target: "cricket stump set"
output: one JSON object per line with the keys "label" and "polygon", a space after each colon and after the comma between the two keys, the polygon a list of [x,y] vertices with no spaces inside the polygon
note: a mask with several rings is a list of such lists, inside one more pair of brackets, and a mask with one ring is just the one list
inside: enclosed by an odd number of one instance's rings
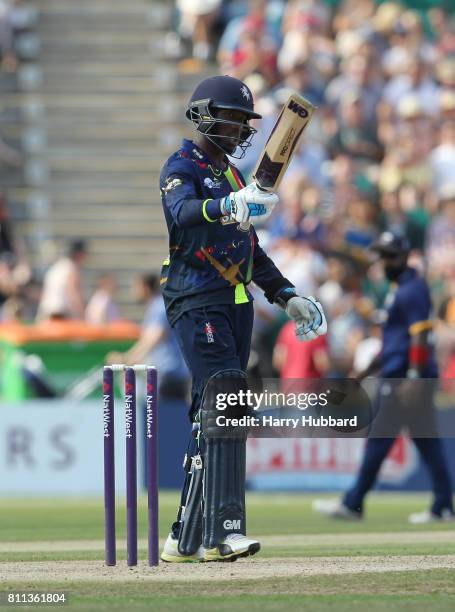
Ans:
{"label": "cricket stump set", "polygon": [[104,494],[105,516],[105,563],[109,566],[116,566],[115,487],[114,388],[114,372],[124,372],[125,436],[126,458],[126,518],[127,540],[127,566],[137,566],[137,438],[136,415],[136,372],[146,372],[146,418],[145,433],[146,471],[148,498],[148,562],[150,566],[157,566],[159,562],[158,553],[158,480],[157,373],[156,368],[143,365],[126,366],[122,363],[103,367],[103,417],[104,439]]}

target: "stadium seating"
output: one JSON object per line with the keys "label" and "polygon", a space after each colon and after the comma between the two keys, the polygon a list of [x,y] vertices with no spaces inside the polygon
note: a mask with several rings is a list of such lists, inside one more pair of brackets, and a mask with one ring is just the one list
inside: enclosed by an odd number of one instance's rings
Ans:
{"label": "stadium seating", "polygon": [[19,102],[35,100],[42,110],[32,121],[39,149],[28,156],[26,177],[29,187],[15,191],[16,197],[29,202],[28,213],[17,229],[28,238],[35,267],[43,270],[65,241],[74,236],[87,239],[91,253],[86,277],[91,285],[99,273],[107,269],[116,271],[120,289],[118,298],[124,315],[134,318],[141,315],[130,303],[129,287],[132,275],[159,266],[167,250],[158,186],[159,171],[167,152],[172,150],[180,137],[176,121],[179,111],[179,96],[173,93],[177,79],[176,67],[160,58],[162,36],[169,21],[165,3],[133,0],[127,2],[100,0],[43,0],[40,4],[40,15],[37,27],[40,43],[39,63],[36,74],[30,73],[26,93],[19,94]]}

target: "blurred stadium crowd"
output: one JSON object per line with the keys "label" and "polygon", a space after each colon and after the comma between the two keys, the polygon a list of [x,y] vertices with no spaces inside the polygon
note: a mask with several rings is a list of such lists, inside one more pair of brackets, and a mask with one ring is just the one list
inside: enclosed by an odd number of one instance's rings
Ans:
{"label": "blurred stadium crowd", "polygon": [[[166,38],[166,52],[185,69],[206,74],[226,73],[245,80],[255,95],[256,108],[263,116],[251,148],[237,166],[248,177],[290,89],[297,90],[317,106],[317,112],[280,189],[281,202],[267,225],[259,228],[260,240],[276,263],[302,295],[317,295],[329,316],[328,338],[298,345],[285,323],[286,317],[254,290],[257,310],[251,366],[264,376],[279,372],[284,376],[346,375],[363,368],[380,345],[380,324],[389,287],[378,265],[373,262],[368,248],[382,230],[389,229],[406,234],[412,247],[409,262],[427,276],[431,286],[437,319],[436,338],[441,371],[445,377],[455,377],[455,8],[453,0],[410,0],[400,3],[357,0],[175,0],[174,26]],[[9,225],[5,195],[0,184],[0,300],[2,321],[35,317],[41,292]],[[19,63],[14,42],[16,33],[27,27],[28,16],[20,0],[0,0],[0,81],[14,73]],[[107,312],[115,311],[115,281],[103,277],[99,282],[96,304]],[[0,165],[21,166],[21,154],[2,140],[0,122]],[[77,317],[83,317],[85,305],[78,295]],[[60,273],[73,268],[67,260]]]}
{"label": "blurred stadium crowd", "polygon": [[34,28],[37,18],[37,10],[33,5],[22,0],[0,0],[0,321],[15,319],[18,315],[27,319],[33,318],[37,301],[36,283],[32,278],[32,272],[27,256],[25,244],[15,236],[14,225],[11,219],[11,205],[3,179],[10,172],[19,172],[23,170],[24,160],[18,139],[4,134],[3,116],[14,112],[4,101],[3,92],[17,92],[17,72],[22,60],[32,53],[33,39],[27,36]]}
{"label": "blurred stadium crowd", "polygon": [[[199,1],[176,0],[176,29],[168,35],[168,52],[203,69],[207,60],[216,60],[219,71],[245,80],[255,95],[255,106],[264,118],[254,126],[259,130],[246,157],[237,164],[248,177],[290,89],[298,91],[319,108],[282,185],[280,204],[266,226],[260,229],[260,240],[285,275],[293,281],[301,294],[318,296],[329,315],[328,346],[322,340],[318,346],[296,345],[284,327],[274,350],[274,365],[286,375],[301,376],[324,372],[343,375],[362,367],[379,345],[378,326],[389,287],[378,266],[372,263],[368,247],[382,230],[389,229],[406,234],[411,244],[410,264],[425,273],[431,285],[438,320],[437,335],[441,369],[446,376],[454,375],[455,341],[455,8],[452,2],[419,1],[377,3],[372,0],[301,0]],[[263,373],[273,373],[267,367],[282,320],[256,291],[256,354]]]}

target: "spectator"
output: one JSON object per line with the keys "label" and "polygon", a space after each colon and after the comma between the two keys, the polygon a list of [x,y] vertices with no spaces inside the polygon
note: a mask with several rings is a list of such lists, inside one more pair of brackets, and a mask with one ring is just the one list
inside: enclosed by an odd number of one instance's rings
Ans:
{"label": "spectator", "polygon": [[455,182],[441,190],[440,197],[440,213],[431,223],[428,233],[427,248],[426,253],[428,260],[428,270],[431,277],[445,283],[449,281],[453,276],[455,268]]}
{"label": "spectator", "polygon": [[[310,63],[301,58],[296,59],[294,63],[289,62],[291,61],[286,56],[286,62],[285,67],[280,68],[283,78],[278,87],[285,89],[286,93],[290,90],[298,92],[316,106],[318,106],[324,103],[324,93],[322,85],[318,81],[311,73],[311,67]],[[283,64],[284,60],[280,63]]]}
{"label": "spectator", "polygon": [[13,275],[14,265],[14,257],[9,251],[0,256],[0,297],[1,319],[3,321],[10,317],[9,301],[16,298],[18,287]]}
{"label": "spectator", "polygon": [[45,274],[41,299],[38,310],[38,318],[42,320],[51,319],[83,319],[85,309],[81,278],[81,269],[88,256],[87,244],[82,240],[76,240],[70,243],[66,255],[55,262]]}
{"label": "spectator", "polygon": [[307,295],[312,295],[326,275],[326,267],[324,259],[321,254],[311,247],[309,243],[286,239],[279,242],[275,245],[271,252],[274,260],[279,268],[295,286],[297,292]]}
{"label": "spectator", "polygon": [[12,9],[11,3],[7,0],[0,0],[0,42],[1,64],[2,69],[6,72],[14,72],[17,67],[17,59],[14,52],[13,39],[13,29],[11,21]]}
{"label": "spectator", "polygon": [[227,64],[226,69],[230,71],[232,75],[242,80],[248,75],[253,73],[257,73],[263,76],[269,86],[274,85],[277,80],[277,51],[273,41],[267,32],[266,26],[266,22],[263,15],[250,15],[244,22],[240,31],[238,43]]}
{"label": "spectator", "polygon": [[[367,249],[373,241],[377,235],[376,214],[376,209],[373,203],[360,194],[349,204],[344,223],[343,241],[347,248],[355,253],[356,250]],[[363,255],[359,254],[360,258]]]}
{"label": "spectator", "polygon": [[273,364],[275,368],[279,373],[281,379],[297,379],[320,378],[324,376],[329,370],[329,366],[328,345],[326,336],[321,336],[316,339],[304,343],[300,342],[296,339],[292,322],[288,321],[282,328],[278,336],[275,346],[273,356]]}
{"label": "spectator", "polygon": [[342,258],[333,254],[329,254],[327,258],[327,277],[324,283],[319,287],[318,294],[323,301],[329,322],[335,314],[337,303],[343,298],[347,277],[349,273],[347,265],[343,264]]}
{"label": "spectator", "polygon": [[248,374],[256,379],[276,377],[278,373],[274,367],[272,358],[275,342],[278,334],[281,328],[288,320],[287,316],[283,311],[277,318],[276,308],[268,302],[263,293],[254,286],[251,291],[254,298],[254,323],[249,362],[248,363]]}
{"label": "spectator", "polygon": [[251,30],[253,26],[257,28],[260,34],[261,44],[265,44],[268,49],[273,49],[276,51],[281,41],[279,29],[283,4],[279,1],[255,0],[248,0],[244,5],[244,10],[241,15],[233,18],[227,25],[220,42],[217,55],[217,59],[222,72],[228,72],[232,66],[234,56],[241,45],[240,40],[245,31]]}
{"label": "spectator", "polygon": [[420,189],[429,189],[432,179],[430,163],[427,156],[427,152],[422,148],[422,144],[413,126],[408,124],[401,127],[394,141],[388,149],[381,166],[379,176],[379,188],[386,190],[397,187],[400,183],[407,182],[415,186]]}
{"label": "spectator", "polygon": [[136,301],[146,306],[146,311],[143,321],[141,337],[126,353],[112,352],[107,355],[106,363],[123,363],[129,365],[144,363],[157,366],[159,373],[159,391],[162,396],[185,399],[189,375],[178,346],[177,340],[167,320],[163,301],[159,287],[159,276],[155,274],[144,274],[136,279],[134,287],[134,293]]}
{"label": "spectator", "polygon": [[85,312],[85,318],[87,322],[96,325],[103,325],[120,319],[120,310],[114,299],[115,294],[117,287],[116,279],[111,275],[104,275],[99,277],[96,290],[88,302]]}
{"label": "spectator", "polygon": [[364,117],[364,121],[375,124],[376,118],[376,107],[382,95],[382,80],[380,76],[377,76],[370,62],[364,57],[357,55],[353,55],[341,62],[341,72],[331,80],[326,90],[326,99],[331,106],[339,117],[339,105],[344,94],[355,89],[363,101]]}
{"label": "spectator", "polygon": [[321,3],[312,1],[302,2],[298,0],[291,0],[287,5],[284,13],[282,26],[283,38],[283,43],[278,56],[278,67],[284,78],[282,85],[298,91],[316,105],[322,104],[324,99],[323,90],[328,78],[332,75],[332,71],[335,64],[335,50],[333,42],[326,34],[329,27],[330,15],[328,8]]}
{"label": "spectator", "polygon": [[348,155],[355,161],[361,164],[378,161],[382,158],[382,148],[377,138],[375,125],[364,120],[363,104],[359,93],[354,90],[344,93],[340,101],[340,114],[338,130],[332,139],[329,145],[334,154],[344,154]]}
{"label": "spectator", "polygon": [[280,193],[281,197],[281,208],[276,212],[273,225],[270,230],[270,234],[273,239],[288,238],[294,240],[305,240],[313,246],[323,243],[324,228],[317,211],[320,201],[320,192],[306,178],[304,174],[295,171],[289,173],[289,178],[283,185]]}
{"label": "spectator", "polygon": [[383,97],[386,102],[392,108],[397,108],[405,97],[414,96],[420,108],[424,108],[429,113],[437,114],[439,106],[439,88],[430,73],[428,65],[423,59],[409,55],[407,60],[403,65],[403,72],[392,78],[387,84],[384,89]]}
{"label": "spectator", "polygon": [[182,38],[191,41],[192,51],[194,58],[205,62],[213,56],[213,44],[211,32],[213,26],[217,18],[219,9],[221,4],[221,0],[177,0],[177,6],[180,13],[180,24],[179,28]]}
{"label": "spectator", "polygon": [[363,337],[358,343],[354,351],[352,376],[356,376],[367,370],[381,351],[382,345],[382,326],[385,320],[385,313],[381,311],[374,311],[368,315]]}
{"label": "spectator", "polygon": [[417,188],[411,184],[403,183],[398,190],[399,205],[405,216],[405,229],[403,233],[408,237],[411,249],[424,250],[426,235],[430,219],[430,215],[424,204],[421,194]]}
{"label": "spectator", "polygon": [[12,224],[9,215],[7,203],[6,194],[0,191],[0,309],[0,319],[4,321],[11,319],[17,320],[20,315],[22,299],[21,296],[23,290],[31,278],[31,271],[26,259],[22,243],[14,238]]}
{"label": "spectator", "polygon": [[432,31],[432,37],[434,41],[438,57],[448,56],[455,52],[455,33],[453,28],[453,24],[447,11],[442,7],[436,6],[428,11],[428,18]]}
{"label": "spectator", "polygon": [[442,122],[439,128],[438,141],[437,145],[430,154],[430,162],[432,173],[432,185],[437,194],[447,185],[454,181],[455,175],[455,120],[447,120]]}
{"label": "spectator", "polygon": [[15,249],[13,243],[12,228],[8,212],[6,193],[0,191],[0,253],[4,254],[5,253],[14,254]]}

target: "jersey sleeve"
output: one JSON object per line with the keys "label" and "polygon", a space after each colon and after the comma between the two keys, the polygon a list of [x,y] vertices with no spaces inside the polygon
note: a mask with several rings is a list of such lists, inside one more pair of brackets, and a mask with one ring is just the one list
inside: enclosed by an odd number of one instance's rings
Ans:
{"label": "jersey sleeve", "polygon": [[431,355],[431,345],[430,340],[433,323],[429,318],[431,309],[431,300],[427,286],[422,282],[415,285],[417,289],[413,292],[407,292],[403,297],[401,305],[402,312],[406,313],[407,323],[410,339],[408,355],[408,376],[415,377],[421,377],[426,368]]}
{"label": "jersey sleeve", "polygon": [[415,324],[423,322],[429,319],[431,308],[431,301],[428,288],[424,282],[422,281],[413,283],[412,290],[409,289],[401,294],[399,304],[400,309],[406,319],[406,323],[410,333]]}
{"label": "jersey sleeve", "polygon": [[177,227],[182,228],[189,228],[215,221],[222,216],[220,205],[222,199],[202,199],[198,194],[198,189],[197,185],[198,177],[193,174],[190,167],[186,167],[182,164],[171,164],[163,170],[160,182],[160,188],[163,204],[170,214]]}
{"label": "jersey sleeve", "polygon": [[253,227],[254,252],[253,257],[253,268],[252,281],[264,291],[265,296],[270,303],[274,303],[275,298],[280,291],[286,288],[292,288],[295,286],[286,278],[285,278],[275,265],[271,258],[267,255],[261,247],[256,233]]}

